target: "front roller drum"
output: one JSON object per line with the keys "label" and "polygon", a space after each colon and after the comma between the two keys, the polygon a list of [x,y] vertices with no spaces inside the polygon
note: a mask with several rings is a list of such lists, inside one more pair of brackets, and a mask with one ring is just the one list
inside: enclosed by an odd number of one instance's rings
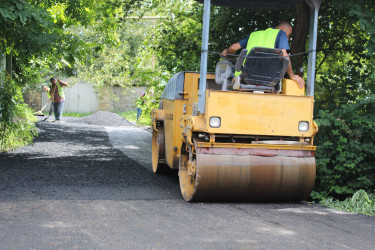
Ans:
{"label": "front roller drum", "polygon": [[[300,201],[308,198],[314,186],[316,171],[315,156],[306,157],[286,156],[272,156],[246,155],[229,154],[234,149],[228,149],[228,154],[213,154],[197,153],[195,158],[189,162],[189,158],[187,153],[181,155],[179,170],[180,188],[183,196],[186,201],[220,201],[224,200],[233,201]],[[193,171],[191,166],[194,166]]]}

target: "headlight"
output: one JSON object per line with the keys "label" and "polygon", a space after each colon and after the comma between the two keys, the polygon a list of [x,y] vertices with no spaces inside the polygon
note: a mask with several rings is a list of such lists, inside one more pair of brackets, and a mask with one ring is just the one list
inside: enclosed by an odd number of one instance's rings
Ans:
{"label": "headlight", "polygon": [[220,117],[210,117],[210,123],[209,121],[210,127],[215,128],[219,128],[221,125],[221,121]]}
{"label": "headlight", "polygon": [[299,131],[303,132],[307,132],[309,129],[309,122],[305,121],[301,121],[300,120],[299,125],[298,127]]}

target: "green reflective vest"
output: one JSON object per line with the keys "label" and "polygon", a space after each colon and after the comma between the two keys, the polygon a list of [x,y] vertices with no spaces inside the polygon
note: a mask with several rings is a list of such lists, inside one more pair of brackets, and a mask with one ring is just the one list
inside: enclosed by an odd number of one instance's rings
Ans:
{"label": "green reflective vest", "polygon": [[46,93],[48,98],[51,99],[51,97],[50,88]]}
{"label": "green reflective vest", "polygon": [[[256,47],[275,48],[275,44],[277,36],[280,30],[272,28],[267,28],[269,29],[252,32],[251,34],[250,34],[246,49],[247,49],[247,54],[249,54],[252,48]],[[234,76],[239,76],[241,73],[241,71],[236,71]],[[243,63],[243,65],[245,64],[246,60],[246,58]]]}

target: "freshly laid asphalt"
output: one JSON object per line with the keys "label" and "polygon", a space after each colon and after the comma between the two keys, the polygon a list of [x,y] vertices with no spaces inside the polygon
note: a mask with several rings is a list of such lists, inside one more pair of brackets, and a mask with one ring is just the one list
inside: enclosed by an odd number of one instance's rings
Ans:
{"label": "freshly laid asphalt", "polygon": [[[163,175],[153,175],[151,168],[151,133],[147,129],[135,127],[119,120],[111,126],[93,122],[87,123],[73,119],[65,118],[65,123],[38,122],[39,137],[35,138],[33,145],[24,147],[12,152],[0,154],[0,249],[375,249],[375,218],[326,208],[310,203],[189,203],[184,201],[180,195],[177,172],[173,172]],[[113,118],[110,113],[101,113],[102,120],[107,122]]]}

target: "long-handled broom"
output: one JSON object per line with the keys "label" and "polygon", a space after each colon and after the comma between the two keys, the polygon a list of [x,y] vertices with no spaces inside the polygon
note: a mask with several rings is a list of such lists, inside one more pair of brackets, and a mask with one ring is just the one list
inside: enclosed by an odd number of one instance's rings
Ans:
{"label": "long-handled broom", "polygon": [[44,116],[43,112],[42,112],[49,102],[47,102],[42,108],[40,111],[34,112],[34,115],[39,116]]}
{"label": "long-handled broom", "polygon": [[46,118],[45,117],[43,121],[49,120],[48,119],[51,115],[53,111],[54,106],[53,108],[53,103],[51,103],[51,107],[49,113],[49,114]]}

